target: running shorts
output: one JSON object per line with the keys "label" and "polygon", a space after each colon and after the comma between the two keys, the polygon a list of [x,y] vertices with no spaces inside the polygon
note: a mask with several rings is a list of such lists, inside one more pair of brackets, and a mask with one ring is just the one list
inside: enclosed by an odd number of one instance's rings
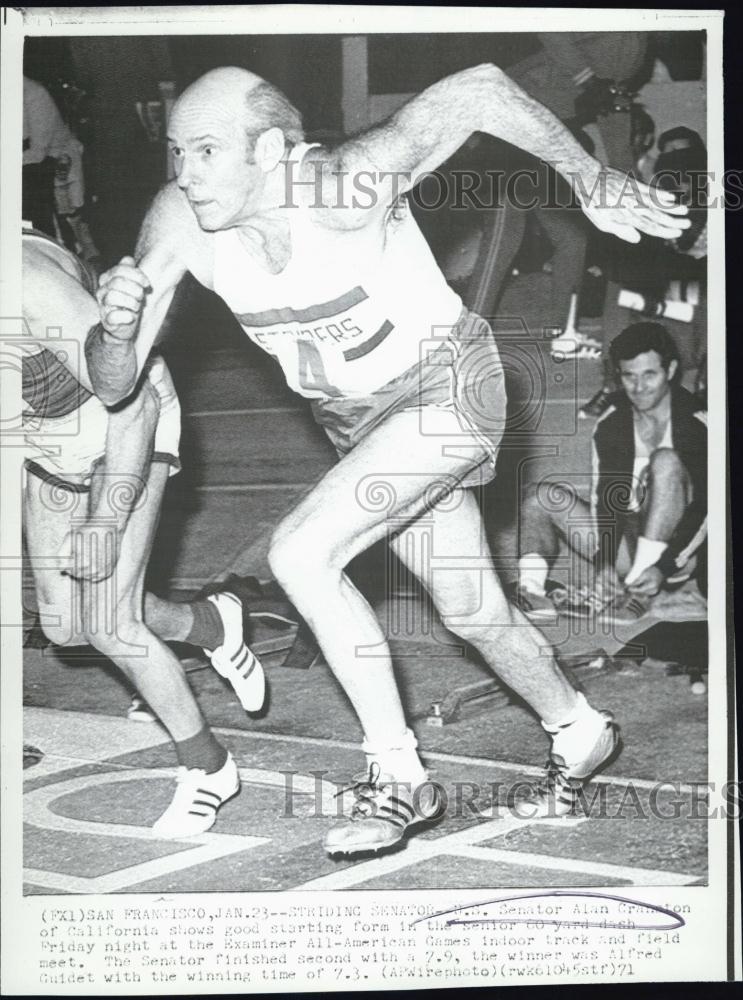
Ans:
{"label": "running shorts", "polygon": [[[25,434],[26,449],[25,466],[27,470],[45,480],[69,487],[77,492],[86,492],[96,464],[104,455],[109,412],[96,396],[92,396],[78,408],[65,416],[54,418],[39,418],[30,413],[24,422],[28,429]],[[161,357],[153,356],[148,362],[147,378],[160,398],[160,409],[154,444],[153,460],[169,463],[171,476],[180,470],[179,450],[181,423],[180,406],[168,368]],[[84,476],[82,484],[68,483],[65,477]]]}
{"label": "running shorts", "polygon": [[[316,421],[323,428],[341,458],[393,414],[414,410],[420,413],[419,430],[420,436],[437,435],[451,438],[444,445],[447,454],[452,454],[452,471],[461,486],[481,485],[493,479],[499,446],[505,429],[506,399],[504,374],[492,330],[486,320],[464,308],[455,327],[434,329],[430,338],[421,342],[421,361],[367,396],[314,400],[311,407]],[[443,410],[456,415],[460,430],[452,432],[450,419],[444,425],[438,418]],[[469,461],[462,472],[462,457]]]}

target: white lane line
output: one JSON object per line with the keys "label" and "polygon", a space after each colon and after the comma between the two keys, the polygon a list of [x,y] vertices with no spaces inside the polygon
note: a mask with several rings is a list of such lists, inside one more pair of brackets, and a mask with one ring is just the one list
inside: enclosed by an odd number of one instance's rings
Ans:
{"label": "white lane line", "polygon": [[438,852],[432,851],[428,842],[413,839],[400,853],[383,856],[359,863],[350,868],[293,885],[292,890],[341,890],[350,888],[368,880],[398,871],[418,863],[435,857]]}
{"label": "white lane line", "polygon": [[[23,869],[25,881],[44,886],[60,891],[93,894],[115,892],[177,872],[216,860],[269,843],[269,839],[253,837],[228,837],[214,834],[212,841],[186,850],[123,868],[111,873],[90,877],[52,873],[32,868]],[[151,834],[150,828],[129,828],[143,830]],[[141,839],[152,840],[150,836]]]}
{"label": "white lane line", "polygon": [[[279,743],[283,742],[332,748],[356,752],[361,759],[362,753],[360,743],[307,736],[278,734],[261,731],[250,731],[226,727],[213,727],[215,733]],[[540,778],[544,776],[544,768],[491,758],[486,758],[430,751],[421,748],[421,756],[426,760],[436,761],[445,764],[458,764],[507,771],[531,777]],[[622,788],[630,786],[649,791],[656,790],[662,784],[668,785],[668,793],[694,795],[699,794],[699,785],[706,786],[706,782],[690,783],[653,781],[646,779],[601,774],[591,783],[611,785]]]}
{"label": "white lane line", "polygon": [[[44,715],[56,714],[70,720],[67,733],[80,732],[73,719],[88,727],[98,724],[105,727],[116,726],[122,734],[124,730],[130,731],[131,751],[167,742],[168,737],[164,730],[154,731],[149,728],[158,724],[133,723],[115,716],[101,716],[86,712],[61,712],[56,709],[24,709],[24,718],[31,713],[38,714],[39,721],[45,721],[44,730],[31,727],[26,737],[28,743],[43,741],[48,730],[48,720],[43,720]],[[289,734],[262,732],[225,726],[213,726],[214,732],[243,739],[262,740],[268,743],[293,743],[302,746],[328,747],[338,750],[347,750],[362,757],[361,745],[347,740],[326,739],[318,736],[296,736]],[[536,778],[544,777],[544,768],[490,757],[470,757],[464,754],[442,753],[435,751],[422,750],[421,754],[425,759],[444,764],[461,764],[467,767],[478,767],[510,772]],[[623,788],[630,786],[652,792],[662,784],[667,784],[669,793],[698,796],[700,787],[705,785],[704,781],[694,783],[650,781],[646,778],[635,778],[609,774],[600,774],[593,783]],[[106,757],[112,756],[109,742],[96,743],[105,748]],[[80,759],[80,763],[106,759],[98,754],[94,758]],[[39,771],[29,767],[29,780]],[[63,751],[59,756],[69,755],[69,742]],[[128,748],[113,752],[126,753]]]}
{"label": "white lane line", "polygon": [[463,845],[450,853],[475,860],[504,863],[511,866],[536,867],[553,871],[565,871],[590,875],[600,878],[612,878],[629,881],[634,885],[650,885],[677,886],[688,885],[698,880],[702,876],[693,874],[595,862],[538,854],[478,846],[474,845]]}
{"label": "white lane line", "polygon": [[[24,795],[24,822],[40,829],[77,835],[85,834],[94,836],[126,838],[173,848],[170,852],[159,857],[97,876],[88,877],[46,872],[35,868],[28,868],[23,871],[27,881],[67,892],[103,893],[115,891],[270,843],[270,838],[209,832],[180,840],[161,840],[153,836],[151,827],[93,822],[61,815],[52,811],[52,805],[61,797],[107,784],[150,779],[173,779],[174,769],[130,769],[124,772],[115,771],[81,776],[33,790]],[[261,775],[266,784],[283,777],[276,772],[268,772]],[[309,789],[312,779],[308,778],[304,787]],[[256,772],[246,769],[248,778]]]}
{"label": "white lane line", "polygon": [[[44,708],[25,708],[23,716],[24,741],[40,748],[47,757],[70,758],[80,764],[86,764],[103,761],[115,755],[142,750],[169,742],[168,734],[159,722],[143,723],[133,723],[126,718]],[[37,767],[28,769],[28,780],[32,780],[40,772]]]}
{"label": "white lane line", "polygon": [[517,829],[523,829],[538,821],[510,816],[502,820],[491,821],[431,840],[413,839],[408,842],[404,849],[394,854],[377,857],[359,863],[350,868],[295,885],[294,889],[320,889],[325,890],[346,889],[358,884],[446,854],[455,853],[459,847],[470,845],[477,841],[490,839]]}
{"label": "white lane line", "polygon": [[484,847],[478,843],[537,825],[554,825],[554,821],[521,819],[513,816],[473,826],[433,840],[411,840],[401,852],[361,862],[347,869],[311,880],[294,886],[296,890],[340,890],[350,888],[425,861],[431,861],[444,856],[462,857],[521,867],[537,867],[553,871],[566,871],[594,875],[598,878],[616,878],[640,885],[665,885],[672,886],[689,885],[701,876],[692,874],[599,863],[577,859]]}

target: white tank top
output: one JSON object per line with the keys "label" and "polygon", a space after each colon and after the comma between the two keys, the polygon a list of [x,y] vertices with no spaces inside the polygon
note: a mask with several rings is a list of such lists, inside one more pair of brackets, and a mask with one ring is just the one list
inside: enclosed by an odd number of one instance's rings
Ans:
{"label": "white tank top", "polygon": [[[291,258],[283,271],[273,276],[253,258],[234,228],[215,233],[214,289],[223,298],[250,338],[279,361],[290,387],[307,398],[362,396],[370,393],[421,360],[422,340],[447,337],[458,321],[462,307],[461,299],[447,284],[404,198],[389,211],[384,228],[370,227],[352,231],[324,229],[315,223],[307,207],[288,209],[291,233]],[[290,156],[298,163],[310,146],[301,143]]]}

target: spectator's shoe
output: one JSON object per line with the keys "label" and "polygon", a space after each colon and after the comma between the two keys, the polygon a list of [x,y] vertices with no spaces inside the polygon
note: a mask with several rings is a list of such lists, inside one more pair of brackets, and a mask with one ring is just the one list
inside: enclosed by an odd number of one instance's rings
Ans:
{"label": "spectator's shoe", "polygon": [[208,774],[202,769],[178,768],[177,787],[173,800],[168,808],[152,827],[153,836],[168,839],[178,839],[203,833],[210,829],[216,820],[217,810],[240,791],[240,777],[234,760],[230,754],[220,771]]}
{"label": "spectator's shoe", "polygon": [[647,614],[654,598],[641,595],[634,595],[629,592],[620,596],[604,610],[603,617],[610,620],[617,625],[632,625]]}
{"label": "spectator's shoe", "polygon": [[568,596],[560,608],[560,612],[564,617],[587,620],[597,617],[603,613],[615,598],[613,594],[606,594],[596,590],[589,591],[575,591]]}
{"label": "spectator's shoe", "polygon": [[557,733],[553,738],[552,746],[543,781],[529,787],[524,796],[509,804],[515,814],[525,819],[562,817],[572,813],[585,783],[616,754],[620,746],[619,728],[613,720],[613,715],[607,711],[597,711],[594,730],[583,757],[568,764],[560,753],[561,733]]}
{"label": "spectator's shoe", "polygon": [[264,673],[260,662],[244,642],[244,618],[242,602],[232,592],[223,592],[207,597],[217,608],[223,623],[225,637],[222,645],[213,651],[204,650],[214,668],[233,688],[244,710],[251,712],[258,712],[264,704],[266,686]]}
{"label": "spectator's shoe", "polygon": [[594,360],[602,358],[603,345],[598,341],[579,331],[574,331],[569,334],[564,333],[552,339],[550,343],[550,351],[552,359],[559,362],[569,359],[589,359]]}
{"label": "spectator's shoe", "polygon": [[408,783],[398,782],[387,775],[381,775],[377,764],[372,764],[367,777],[352,786],[354,801],[348,817],[331,828],[325,838],[324,845],[326,852],[332,856],[384,851],[396,845],[412,830],[422,824],[434,822],[442,816],[442,802],[437,786],[427,782],[413,790]]}
{"label": "spectator's shoe", "polygon": [[608,387],[602,387],[588,402],[579,408],[578,415],[580,419],[598,419],[608,410],[612,403],[613,390]]}
{"label": "spectator's shoe", "polygon": [[558,619],[558,610],[556,606],[556,601],[553,595],[557,591],[552,591],[543,595],[538,594],[516,583],[510,596],[512,601],[530,621],[540,624],[556,623]]}

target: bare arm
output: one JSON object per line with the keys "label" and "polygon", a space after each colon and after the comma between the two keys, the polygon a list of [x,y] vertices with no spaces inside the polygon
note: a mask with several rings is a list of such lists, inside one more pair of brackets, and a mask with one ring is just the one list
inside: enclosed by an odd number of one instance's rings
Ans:
{"label": "bare arm", "polygon": [[[422,175],[435,169],[455,152],[472,133],[479,131],[493,135],[552,164],[573,186],[585,212],[598,227],[635,243],[639,238],[638,230],[667,238],[669,232],[681,232],[687,222],[668,216],[669,209],[658,205],[671,201],[656,194],[654,202],[647,187],[635,184],[618,208],[621,193],[617,188],[617,179],[625,176],[602,168],[598,161],[589,156],[560,121],[549,110],[528,95],[497,66],[486,64],[459,72],[435,84],[402,107],[389,120],[342,144],[323,164],[323,205],[337,204],[338,174],[343,175],[345,185],[353,186],[355,178],[362,178],[365,186],[374,190],[374,208],[386,208],[400,193],[412,187]],[[333,213],[337,225],[351,228],[365,224],[363,209],[354,211],[352,199],[346,196],[343,203],[352,209]],[[304,167],[308,177],[322,155],[315,154]],[[612,183],[602,185],[602,179],[608,178]],[[672,214],[685,214],[673,207]],[[326,214],[333,217],[332,207]]]}
{"label": "bare arm", "polygon": [[136,247],[136,259],[126,258],[101,277],[98,294],[101,324],[89,341],[86,352],[90,376],[97,395],[109,406],[127,397],[133,390],[165,318],[178,283],[189,269],[200,280],[210,283],[211,251],[206,234],[201,231],[182,194],[174,184],[169,184],[158,193],[145,218]]}

